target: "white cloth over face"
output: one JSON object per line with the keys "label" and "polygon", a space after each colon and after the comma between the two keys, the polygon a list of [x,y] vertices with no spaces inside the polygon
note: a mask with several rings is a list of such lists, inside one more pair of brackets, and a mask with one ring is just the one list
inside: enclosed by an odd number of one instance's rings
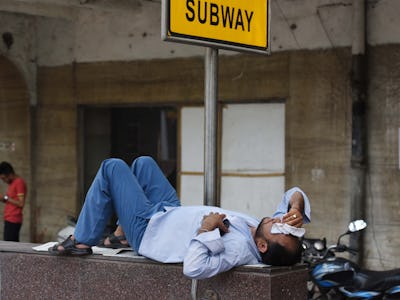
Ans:
{"label": "white cloth over face", "polygon": [[303,228],[299,228],[289,225],[285,223],[274,223],[271,228],[271,233],[274,234],[281,234],[290,235],[288,234],[298,237],[302,237],[305,233],[305,229]]}

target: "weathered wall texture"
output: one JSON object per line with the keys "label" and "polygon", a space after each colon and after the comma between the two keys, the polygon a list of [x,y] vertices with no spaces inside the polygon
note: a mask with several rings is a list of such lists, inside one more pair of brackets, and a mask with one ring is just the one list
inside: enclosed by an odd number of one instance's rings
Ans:
{"label": "weathered wall texture", "polygon": [[[20,0],[16,5],[13,0],[3,0],[0,4],[0,23],[2,30],[14,33],[15,43],[8,55],[18,58],[20,67],[26,68],[29,74],[31,65],[51,66],[69,64],[73,62],[125,61],[200,56],[204,54],[204,49],[200,47],[160,41],[161,19],[161,2],[144,0],[127,2],[115,1],[107,6],[102,6],[100,1],[89,1],[82,5],[78,5],[79,1],[57,0]],[[287,0],[271,1],[271,41],[272,53],[305,49],[327,49],[341,47],[350,47],[352,43],[352,0],[301,0],[297,1]],[[399,10],[400,4],[397,0],[388,0],[384,1],[367,1],[368,39],[369,44],[376,45],[399,42],[398,28],[400,21],[396,14]],[[7,52],[1,42],[0,51]],[[223,53],[237,54],[234,52],[227,51]]]}
{"label": "weathered wall texture", "polygon": [[[30,136],[29,99],[26,84],[21,74],[11,62],[3,56],[0,55],[0,149],[0,161],[7,161],[12,164],[17,174],[25,179],[28,186],[27,205],[24,210],[24,225],[21,231],[21,240],[29,240],[30,206],[29,200],[31,193],[31,176]],[[4,194],[7,188],[6,184],[0,181],[0,193]],[[0,227],[0,239],[3,239],[3,224]],[[4,210],[4,205],[0,203],[0,210]]]}
{"label": "weathered wall texture", "polygon": [[287,170],[286,182],[288,186],[297,184],[310,193],[312,201],[313,221],[311,232],[313,236],[320,237],[327,236],[328,240],[332,241],[337,237],[338,231],[346,229],[350,214],[349,191],[350,146],[351,134],[351,102],[348,71],[350,67],[350,53],[345,50],[337,51],[307,52],[292,54],[290,62],[290,93],[287,105],[287,118],[286,122],[287,134],[287,158],[286,162]]}
{"label": "weathered wall texture", "polygon": [[400,164],[399,159],[400,103],[399,99],[400,91],[400,46],[387,46],[378,48],[370,52],[369,59],[370,70],[368,120],[368,151],[369,167],[367,180],[368,188],[367,218],[370,225],[366,239],[368,243],[366,249],[370,264],[379,268],[388,269],[400,266],[399,258],[400,240],[400,203],[399,199],[400,191]]}
{"label": "weathered wall texture", "polygon": [[50,69],[40,69],[38,75],[38,96],[39,102],[36,112],[36,127],[37,135],[34,143],[36,156],[35,161],[36,170],[35,174],[36,184],[36,210],[34,215],[37,225],[36,239],[40,241],[53,240],[55,232],[66,225],[66,215],[75,215],[77,199],[77,128],[77,111],[73,81],[73,66]]}

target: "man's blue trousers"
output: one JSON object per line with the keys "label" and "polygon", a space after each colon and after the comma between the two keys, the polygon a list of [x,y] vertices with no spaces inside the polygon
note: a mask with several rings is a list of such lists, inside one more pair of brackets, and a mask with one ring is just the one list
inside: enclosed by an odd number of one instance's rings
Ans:
{"label": "man's blue trousers", "polygon": [[128,241],[134,250],[138,250],[146,227],[151,216],[158,211],[162,211],[165,206],[179,206],[180,202],[178,198],[175,190],[170,184],[154,160],[150,157],[143,156],[135,159],[130,168],[124,161],[117,159],[108,159],[103,161],[93,182],[86,196],[82,210],[79,216],[75,232],[75,239],[80,243],[92,246],[97,244],[101,238],[107,223],[114,212],[117,214],[118,220],[124,231]]}

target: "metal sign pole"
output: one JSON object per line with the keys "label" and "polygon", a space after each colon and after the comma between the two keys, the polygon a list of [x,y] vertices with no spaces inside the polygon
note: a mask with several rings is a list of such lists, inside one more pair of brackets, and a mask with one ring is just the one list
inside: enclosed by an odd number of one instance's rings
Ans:
{"label": "metal sign pole", "polygon": [[205,117],[204,147],[205,145],[204,154],[204,205],[215,206],[217,197],[217,133],[218,119],[217,104],[218,82],[218,49],[208,47],[206,48],[205,61]]}

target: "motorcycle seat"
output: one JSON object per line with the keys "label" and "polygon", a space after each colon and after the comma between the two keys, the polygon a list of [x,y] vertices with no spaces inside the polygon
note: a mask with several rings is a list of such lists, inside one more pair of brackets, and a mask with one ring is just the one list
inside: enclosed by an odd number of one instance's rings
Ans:
{"label": "motorcycle seat", "polygon": [[364,270],[360,270],[355,273],[354,280],[354,287],[359,290],[365,290],[384,291],[394,286],[400,286],[400,269],[392,269],[394,270],[378,271]]}

